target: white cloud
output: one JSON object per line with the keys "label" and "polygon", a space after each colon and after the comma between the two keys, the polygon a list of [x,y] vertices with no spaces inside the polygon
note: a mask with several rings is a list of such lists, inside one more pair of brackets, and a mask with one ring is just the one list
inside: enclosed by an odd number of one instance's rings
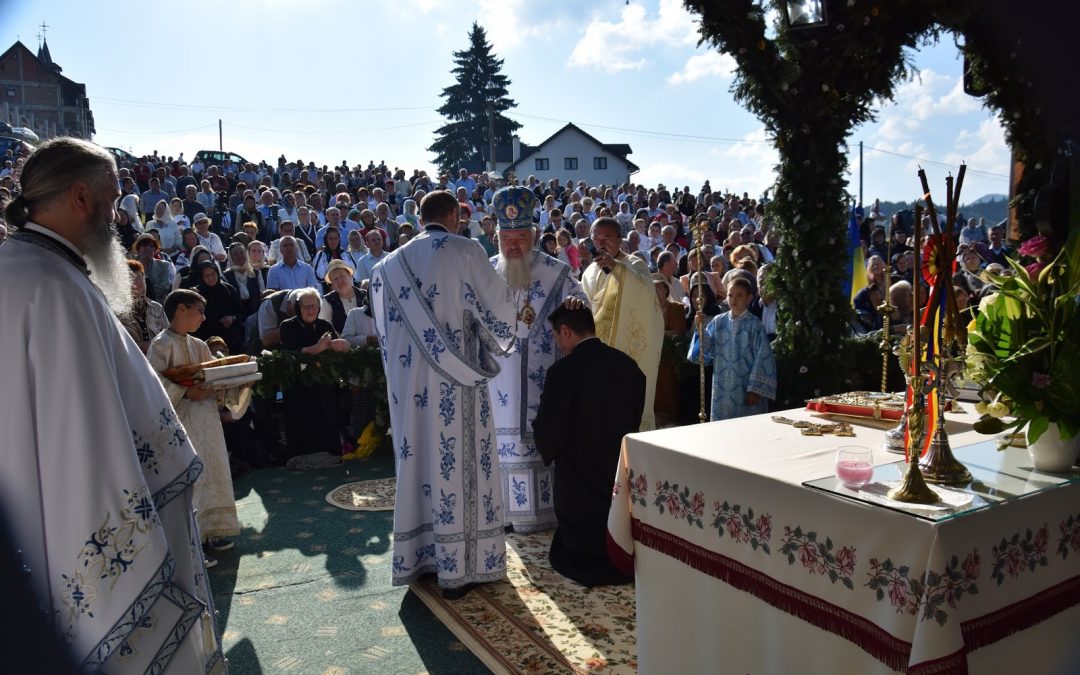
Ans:
{"label": "white cloud", "polygon": [[660,183],[672,188],[676,186],[690,185],[692,189],[699,187],[710,177],[699,170],[674,161],[662,161],[648,165],[631,178],[635,183],[650,186],[655,186]]}
{"label": "white cloud", "polygon": [[641,53],[653,47],[667,49],[673,46],[684,46],[696,44],[697,38],[697,23],[679,0],[660,0],[658,12],[655,17],[650,19],[644,5],[636,2],[622,7],[618,23],[607,20],[600,14],[596,12],[569,57],[569,65],[615,72],[643,68],[648,59]]}
{"label": "white cloud", "polygon": [[688,59],[682,71],[674,73],[666,79],[669,84],[678,85],[693,82],[704,77],[718,76],[724,79],[730,78],[736,70],[736,62],[730,55],[713,51],[703,54],[696,54]]}
{"label": "white cloud", "polygon": [[711,184],[714,190],[728,190],[738,193],[747,192],[751,195],[759,195],[764,189],[773,185],[776,179],[774,168],[778,161],[778,153],[768,140],[763,126],[745,135],[741,142],[713,148],[708,154],[720,161],[711,178]]}
{"label": "white cloud", "polygon": [[496,53],[500,55],[517,47],[564,34],[563,26],[564,18],[561,12],[554,11],[547,5],[540,3],[529,3],[524,0],[479,0],[477,11],[477,21],[486,31],[488,39],[492,44]]}
{"label": "white cloud", "polygon": [[427,14],[437,7],[439,3],[435,0],[416,0],[415,4],[416,4],[418,10],[423,14]]}
{"label": "white cloud", "polygon": [[[866,177],[882,173],[886,169],[914,176],[921,161],[930,171],[931,165],[912,156],[956,166],[966,159],[970,170],[1008,175],[1009,152],[1000,123],[987,111],[982,110],[980,101],[964,93],[962,77],[943,74],[926,69],[916,78],[898,85],[894,101],[881,106],[878,125],[869,136],[867,145],[909,157],[900,157],[868,151],[866,159]],[[935,173],[945,172],[944,167],[935,167]],[[854,155],[858,135],[851,146]],[[917,189],[918,184],[913,179],[911,187]],[[972,173],[968,179],[971,183],[975,177]],[[983,180],[996,180],[983,176]],[[853,178],[858,174],[853,170]]]}
{"label": "white cloud", "polygon": [[956,140],[955,151],[948,154],[943,161],[952,164],[958,164],[963,161],[969,165],[969,169],[1007,175],[1011,158],[1010,150],[1004,139],[1004,131],[996,118],[990,118],[983,121],[975,131],[961,130]]}

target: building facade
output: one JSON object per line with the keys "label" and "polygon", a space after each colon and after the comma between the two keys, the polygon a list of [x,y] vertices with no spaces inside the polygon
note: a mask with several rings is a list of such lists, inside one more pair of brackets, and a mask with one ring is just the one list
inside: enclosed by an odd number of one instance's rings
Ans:
{"label": "building facade", "polygon": [[53,62],[45,41],[36,55],[19,40],[0,56],[0,118],[13,127],[27,127],[43,139],[63,135],[91,140],[95,132],[93,116],[84,84],[74,82],[61,74],[62,68]]}
{"label": "building facade", "polygon": [[561,181],[571,180],[575,182],[582,180],[593,186],[601,184],[612,186],[628,182],[631,175],[640,169],[626,158],[632,151],[628,144],[604,144],[571,123],[570,122],[537,146],[522,146],[518,138],[514,137],[514,161],[501,172],[508,177],[512,174],[522,182],[530,175],[544,181],[557,178]]}

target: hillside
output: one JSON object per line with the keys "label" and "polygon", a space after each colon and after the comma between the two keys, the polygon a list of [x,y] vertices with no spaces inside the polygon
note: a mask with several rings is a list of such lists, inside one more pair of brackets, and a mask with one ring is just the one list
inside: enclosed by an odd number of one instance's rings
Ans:
{"label": "hillside", "polygon": [[[983,196],[961,206],[958,211],[966,218],[985,218],[986,224],[995,224],[1005,219],[1007,214],[1007,199],[1005,195],[993,194]],[[900,210],[913,208],[910,203],[893,202],[881,201],[881,214],[890,215]],[[872,206],[873,202],[866,203],[867,211]],[[944,208],[942,204],[939,208]]]}

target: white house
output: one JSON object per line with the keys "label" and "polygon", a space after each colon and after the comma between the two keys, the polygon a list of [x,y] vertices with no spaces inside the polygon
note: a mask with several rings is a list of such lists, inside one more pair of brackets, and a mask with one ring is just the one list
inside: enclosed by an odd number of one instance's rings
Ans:
{"label": "white house", "polygon": [[523,146],[517,136],[513,138],[513,162],[506,168],[499,167],[505,177],[512,174],[521,181],[532,175],[543,181],[557,178],[561,181],[571,179],[575,182],[583,180],[592,187],[602,183],[611,186],[629,182],[629,176],[640,169],[626,158],[632,151],[628,144],[604,144],[572,123],[568,123],[537,146]]}

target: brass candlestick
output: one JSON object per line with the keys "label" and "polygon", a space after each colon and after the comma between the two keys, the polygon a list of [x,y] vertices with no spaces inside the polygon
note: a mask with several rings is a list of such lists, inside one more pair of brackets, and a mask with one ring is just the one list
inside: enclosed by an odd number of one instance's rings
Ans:
{"label": "brass candlestick", "polygon": [[[905,412],[908,430],[905,448],[908,468],[899,486],[890,490],[887,494],[888,498],[900,502],[926,504],[936,503],[940,499],[925,483],[919,466],[920,444],[915,440],[923,436],[925,421],[924,406],[922,392],[925,380],[921,372],[922,350],[918,302],[914,302],[914,319],[912,327],[912,353],[911,384],[913,393],[911,407]],[[920,220],[917,216],[915,224],[915,270],[919,269],[919,247],[922,229]]]}
{"label": "brass candlestick", "polygon": [[[909,327],[906,334],[896,346],[893,351],[897,358],[905,378],[906,385],[912,388],[911,374],[912,370],[911,366],[913,355],[913,339],[912,328]],[[909,432],[906,410],[898,425],[887,431],[883,445],[884,450],[896,453],[905,453],[905,441]],[[922,448],[923,438],[921,434],[917,437],[912,435],[912,444]],[[913,389],[913,396],[921,396],[921,392],[917,392]]]}
{"label": "brass candlestick", "polygon": [[[699,220],[696,225],[692,226],[692,233],[696,242],[696,254],[698,265],[697,277],[698,285],[698,294],[696,300],[696,313],[703,316],[704,304],[703,284],[706,279],[703,264],[704,233],[708,223],[704,220]],[[699,368],[699,423],[705,423],[708,419],[706,412],[706,383],[704,351],[705,347],[704,336],[704,322],[699,323],[695,320],[697,324],[699,348],[698,364]]]}
{"label": "brass candlestick", "polygon": [[909,432],[908,468],[899,485],[888,492],[887,497],[892,500],[906,503],[929,504],[936,503],[940,498],[927,485],[920,469],[919,454],[920,444],[916,442],[916,438],[922,438],[925,430],[925,411],[922,390],[925,384],[925,378],[921,375],[916,375],[911,378],[914,395],[912,404],[905,415]]}

